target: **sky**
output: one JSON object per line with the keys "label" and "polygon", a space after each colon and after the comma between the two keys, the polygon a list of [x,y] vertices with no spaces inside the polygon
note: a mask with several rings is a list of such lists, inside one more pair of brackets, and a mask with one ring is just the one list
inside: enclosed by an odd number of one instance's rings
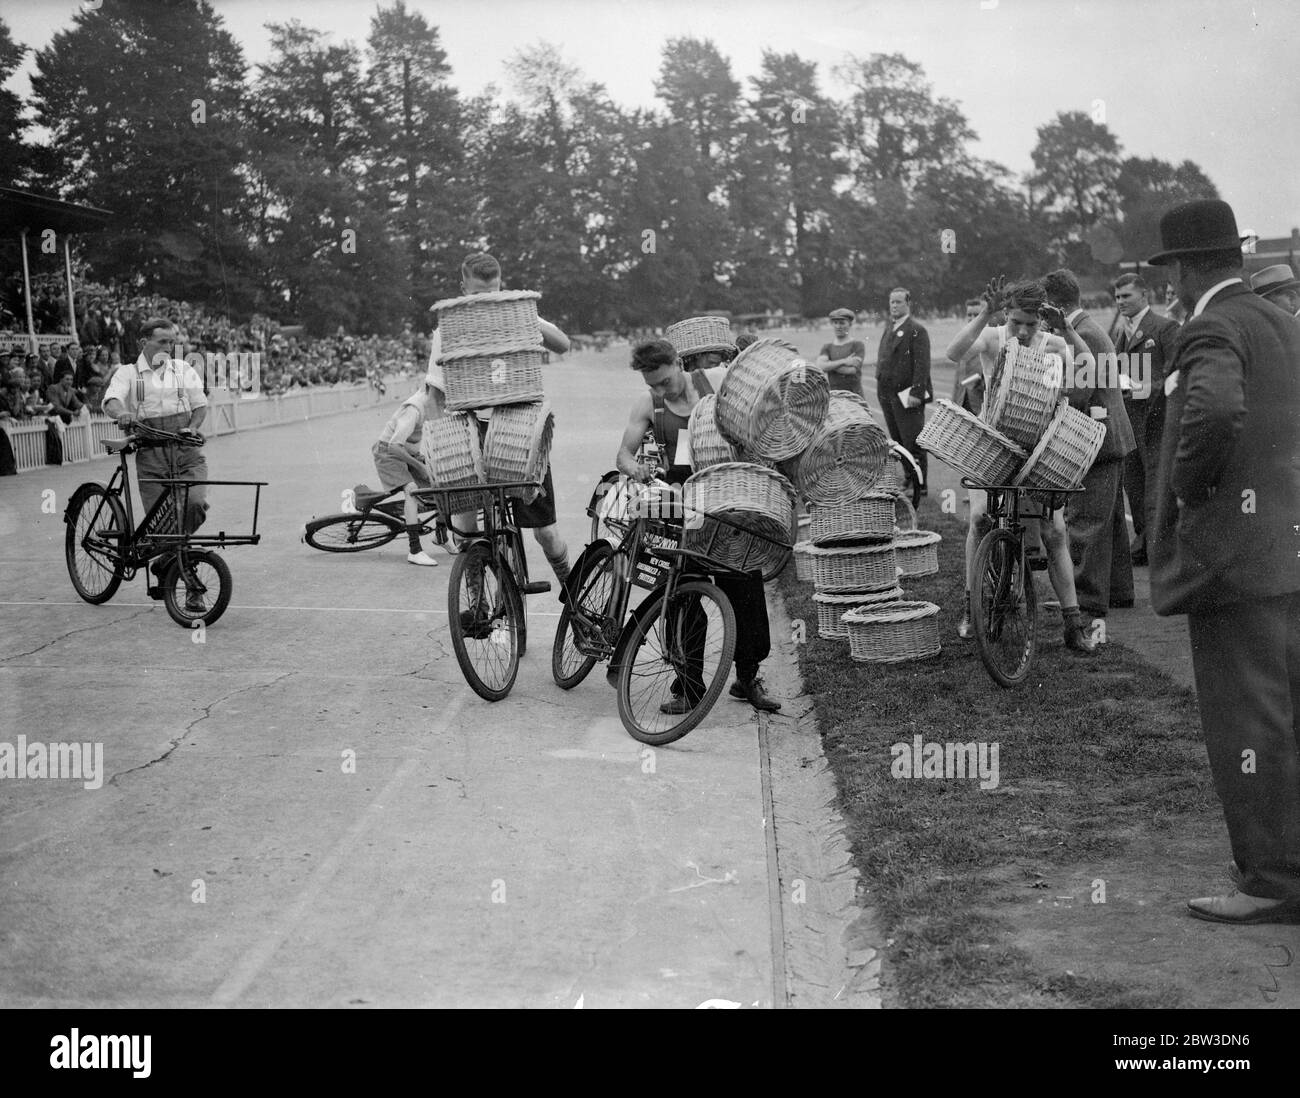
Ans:
{"label": "sky", "polygon": [[[1037,128],[1064,110],[1098,111],[1121,144],[1122,154],[1198,163],[1235,209],[1240,229],[1280,237],[1300,226],[1300,0],[877,0],[493,0],[406,0],[439,29],[457,88],[472,95],[490,84],[509,92],[503,63],[524,47],[546,39],[623,106],[659,106],[653,87],[666,39],[687,35],[712,38],[743,84],[758,70],[764,48],[795,53],[817,64],[824,89],[839,97],[845,91],[832,72],[852,56],[899,52],[922,65],[936,95],[956,100],[979,137],[972,151],[1020,174],[1029,170]],[[293,20],[363,44],[376,5],[355,0],[212,0],[251,64],[269,59],[267,23]],[[5,0],[2,14],[17,42],[43,48],[81,5],[73,0]],[[8,86],[26,93],[26,72],[16,75]]]}

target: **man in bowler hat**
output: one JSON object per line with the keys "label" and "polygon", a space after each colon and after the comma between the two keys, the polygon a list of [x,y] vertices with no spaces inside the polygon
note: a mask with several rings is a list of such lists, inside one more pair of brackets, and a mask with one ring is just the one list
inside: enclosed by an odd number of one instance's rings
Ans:
{"label": "man in bowler hat", "polygon": [[1189,900],[1190,914],[1200,919],[1228,924],[1300,923],[1300,528],[1300,371],[1300,330],[1289,315],[1256,295],[1243,282],[1241,239],[1231,206],[1221,200],[1197,200],[1170,209],[1160,220],[1162,251],[1148,262],[1169,267],[1188,317],[1178,336],[1165,384],[1167,407],[1158,473],[1155,521],[1149,549],[1153,606],[1160,615],[1187,614],[1199,709],[1215,786],[1222,803],[1234,860],[1228,871],[1236,887],[1228,893]]}

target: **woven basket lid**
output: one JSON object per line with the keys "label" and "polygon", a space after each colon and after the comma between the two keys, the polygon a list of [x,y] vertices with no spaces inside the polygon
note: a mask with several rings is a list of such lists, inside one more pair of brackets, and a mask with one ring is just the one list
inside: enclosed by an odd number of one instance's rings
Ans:
{"label": "woven basket lid", "polygon": [[434,303],[430,310],[439,312],[449,309],[470,304],[484,304],[531,299],[540,300],[541,294],[534,291],[497,291],[497,292],[469,295],[448,299],[443,299]]}
{"label": "woven basket lid", "polygon": [[913,529],[899,532],[894,535],[894,540],[896,547],[915,548],[940,543],[942,540],[941,535],[936,532]]}
{"label": "woven basket lid", "polygon": [[898,601],[877,606],[864,606],[847,611],[840,620],[852,624],[887,624],[919,619],[938,614],[939,608],[936,604],[920,601]]}
{"label": "woven basket lid", "polygon": [[900,600],[906,595],[901,587],[896,586],[887,590],[875,592],[830,593],[817,591],[812,596],[815,602],[831,605],[842,605],[849,607],[872,605]]}

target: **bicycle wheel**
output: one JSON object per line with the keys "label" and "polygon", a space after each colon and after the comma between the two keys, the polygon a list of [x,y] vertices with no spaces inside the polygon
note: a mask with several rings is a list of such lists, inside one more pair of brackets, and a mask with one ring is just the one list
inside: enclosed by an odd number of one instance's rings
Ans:
{"label": "bicycle wheel", "polygon": [[222,616],[229,604],[233,588],[233,580],[228,566],[221,556],[211,550],[182,550],[183,565],[174,558],[167,567],[162,580],[163,601],[170,616],[177,624],[190,629],[195,623],[201,622],[206,626],[214,623]]}
{"label": "bicycle wheel", "polygon": [[977,548],[974,563],[976,587],[972,609],[975,636],[982,661],[995,681],[1004,687],[1012,687],[1026,678],[1032,665],[1036,647],[1036,604],[1032,576],[1028,570],[1021,540],[1007,529],[995,529],[986,534]]}
{"label": "bicycle wheel", "polygon": [[573,596],[579,620],[576,624],[574,610],[567,602],[562,609],[552,650],[552,671],[555,682],[562,689],[569,690],[582,683],[600,657],[588,653],[589,638],[597,640],[611,649],[617,638],[618,624],[611,616],[617,592],[614,551],[607,543],[594,542],[583,556],[580,573],[572,584]]}
{"label": "bicycle wheel", "polygon": [[351,513],[334,514],[307,522],[303,539],[307,544],[322,551],[337,553],[354,553],[385,545],[406,531],[400,520],[393,519],[381,512],[371,511],[365,514]]}
{"label": "bicycle wheel", "polygon": [[120,500],[99,484],[87,484],[78,489],[70,502],[65,515],[65,559],[71,581],[79,597],[91,604],[102,604],[113,596],[121,584],[125,570],[121,555],[122,544],[129,536],[125,510]]}
{"label": "bicycle wheel", "polygon": [[639,741],[657,747],[684,737],[706,717],[726,685],[734,654],[736,631],[734,612],[725,594],[711,582],[695,580],[679,584],[669,607],[662,591],[651,595],[651,605],[639,614],[620,669],[618,684],[619,716],[630,735]]}
{"label": "bicycle wheel", "polygon": [[510,692],[517,674],[520,655],[519,641],[521,625],[519,607],[522,599],[512,574],[494,558],[488,545],[481,541],[472,544],[455,557],[448,585],[449,627],[457,660],[466,680],[474,691],[488,701],[502,700]]}

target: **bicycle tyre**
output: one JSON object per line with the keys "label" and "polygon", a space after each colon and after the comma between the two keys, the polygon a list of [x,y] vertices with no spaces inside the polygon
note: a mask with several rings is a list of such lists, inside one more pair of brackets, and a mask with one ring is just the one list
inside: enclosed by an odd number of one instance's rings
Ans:
{"label": "bicycle tyre", "polygon": [[982,662],[995,682],[1005,688],[1014,687],[1028,677],[1036,651],[1036,600],[1032,575],[1028,570],[1021,539],[1010,530],[994,529],[985,535],[977,548],[974,563],[974,583],[972,614],[975,637]]}
{"label": "bicycle tyre", "polygon": [[[679,584],[673,601],[695,598],[716,608],[721,636],[716,639],[716,652],[704,654],[702,676],[712,672],[695,707],[683,714],[663,714],[659,705],[673,697],[671,687],[685,664],[681,651],[681,638],[670,636],[667,642],[668,653],[663,653],[665,629],[675,629],[673,623],[665,621],[665,592],[661,590],[651,595],[649,607],[638,616],[620,668],[617,688],[619,715],[625,728],[635,740],[653,746],[662,746],[680,739],[700,724],[712,709],[727,683],[734,655],[736,632],[734,612],[727,596],[713,582],[694,580]],[[649,689],[638,691],[638,698],[633,697],[633,680],[644,680]],[[660,654],[646,657],[647,641],[653,638]]]}
{"label": "bicycle tyre", "polygon": [[169,563],[162,580],[163,601],[168,613],[175,622],[185,628],[191,628],[200,621],[206,626],[214,624],[224,613],[230,602],[233,591],[233,579],[227,563],[219,554],[210,550],[182,550],[185,566],[205,588],[205,595],[210,593],[213,582],[217,583],[217,594],[212,600],[204,599],[204,609],[200,611],[188,609],[189,586],[182,574],[180,563],[174,559]]}
{"label": "bicycle tyre", "polygon": [[386,545],[405,532],[404,524],[380,512],[372,511],[364,513],[338,513],[308,522],[305,527],[304,542],[321,551],[335,553],[354,553]]}
{"label": "bicycle tyre", "polygon": [[[613,549],[605,542],[593,543],[584,555],[578,575],[572,585],[574,603],[586,613],[600,615],[607,622],[618,591]],[[598,661],[598,656],[584,654],[578,646],[572,629],[573,619],[572,606],[566,601],[561,612],[552,650],[552,672],[554,680],[561,689],[571,690],[584,680]]]}
{"label": "bicycle tyre", "polygon": [[[481,697],[488,701],[500,701],[508,695],[516,679],[519,662],[519,605],[521,598],[512,573],[496,561],[487,543],[478,540],[458,554],[453,563],[448,585],[449,628],[457,661],[468,684]],[[477,594],[473,591],[472,580],[475,570],[480,576]],[[461,613],[469,614],[472,631],[468,632]]]}
{"label": "bicycle tyre", "polygon": [[[121,554],[122,541],[129,535],[125,510],[120,500],[100,484],[83,484],[74,494],[65,514],[65,561],[72,584],[78,596],[88,603],[98,605],[110,600],[121,585],[125,570]],[[85,543],[92,539],[101,542],[105,549],[92,551]]]}

